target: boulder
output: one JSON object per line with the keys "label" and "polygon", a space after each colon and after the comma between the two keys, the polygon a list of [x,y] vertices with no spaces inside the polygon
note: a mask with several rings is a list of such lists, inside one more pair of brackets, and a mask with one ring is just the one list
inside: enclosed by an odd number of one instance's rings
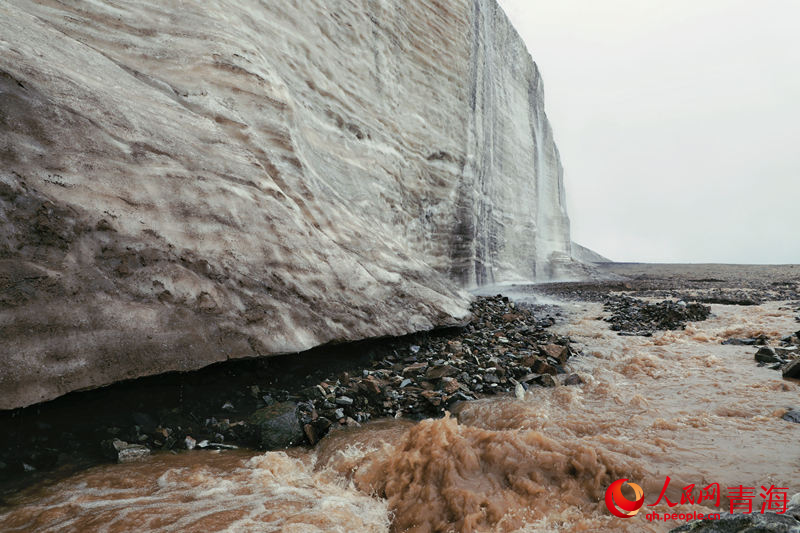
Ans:
{"label": "boulder", "polygon": [[768,512],[762,514],[755,512],[750,514],[723,514],[720,520],[705,520],[692,522],[670,530],[671,533],[800,533],[800,522],[788,514],[779,514]]}
{"label": "boulder", "polygon": [[137,444],[130,444],[119,439],[112,439],[114,440],[103,441],[101,445],[103,450],[107,457],[119,463],[127,463],[141,461],[150,455],[150,451],[146,446]]}
{"label": "boulder", "polygon": [[764,363],[770,363],[779,362],[780,358],[777,356],[776,351],[772,348],[768,346],[764,346],[759,349],[756,353],[754,357],[757,362]]}
{"label": "boulder", "polygon": [[782,419],[791,422],[796,423],[800,423],[800,410],[790,410],[782,416]]}
{"label": "boulder", "polygon": [[300,444],[304,439],[305,434],[297,415],[298,404],[291,402],[281,402],[258,410],[250,416],[248,421],[256,433],[260,448],[267,450],[274,450],[283,449]]}
{"label": "boulder", "polygon": [[785,365],[782,369],[782,377],[787,378],[800,379],[800,358],[791,361]]}

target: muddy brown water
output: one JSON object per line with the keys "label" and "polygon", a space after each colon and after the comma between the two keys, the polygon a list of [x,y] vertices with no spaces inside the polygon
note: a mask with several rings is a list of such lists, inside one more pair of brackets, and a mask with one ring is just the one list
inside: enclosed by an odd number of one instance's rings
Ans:
{"label": "muddy brown water", "polygon": [[0,513],[0,531],[84,532],[89,531],[254,531],[312,532],[317,531],[667,531],[683,522],[650,523],[645,512],[716,512],[716,508],[685,504],[670,508],[662,503],[626,520],[611,516],[602,501],[605,490],[613,480],[626,477],[642,486],[647,504],[655,502],[667,475],[672,480],[666,496],[675,502],[683,485],[719,483],[724,495],[728,486],[786,486],[789,495],[800,492],[800,426],[780,419],[789,407],[800,408],[800,382],[782,379],[779,372],[754,365],[752,347],[720,345],[724,338],[763,335],[776,339],[798,329],[792,308],[777,301],[750,307],[714,305],[712,318],[681,331],[657,333],[652,338],[618,336],[597,318],[603,314],[600,303],[567,303],[568,320],[554,328],[586,346],[584,356],[571,360],[570,365],[586,382],[581,386],[531,390],[522,398],[500,397],[465,404],[457,416],[417,423],[389,420],[335,433],[312,451],[298,449],[285,452],[199,452],[157,455],[142,463],[96,467],[57,482],[35,486],[17,495]]}

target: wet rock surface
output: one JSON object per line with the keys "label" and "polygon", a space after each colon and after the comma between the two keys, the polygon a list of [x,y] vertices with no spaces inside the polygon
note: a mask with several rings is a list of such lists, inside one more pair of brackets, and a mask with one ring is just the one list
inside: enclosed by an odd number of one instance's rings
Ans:
{"label": "wet rock surface", "polygon": [[795,423],[800,423],[800,409],[791,409],[783,415],[782,418],[784,420]]}
{"label": "wet rock surface", "polygon": [[259,409],[250,416],[247,421],[257,435],[259,448],[270,450],[282,449],[301,444],[304,439],[304,433],[299,423],[298,416],[298,405],[293,402],[281,402]]}
{"label": "wet rock surface", "polygon": [[[793,334],[788,335],[780,339],[776,345],[768,345],[769,340],[763,337],[755,339],[735,339],[745,345],[753,344],[759,346],[754,355],[754,359],[759,366],[767,366],[772,369],[781,371],[783,378],[800,379],[800,329]],[[726,341],[724,343],[731,343]]]}
{"label": "wet rock surface", "polygon": [[111,459],[119,463],[126,463],[139,461],[150,455],[150,449],[143,445],[139,444],[132,444],[116,439],[104,441],[101,445],[107,456]]}
{"label": "wet rock surface", "polygon": [[505,297],[479,297],[472,305],[473,320],[467,326],[395,338],[316,349],[305,354],[222,364],[197,372],[145,378],[93,391],[78,393],[29,408],[0,412],[4,430],[0,436],[0,493],[53,474],[104,460],[123,462],[137,460],[153,452],[172,452],[249,447],[269,450],[316,443],[330,431],[382,417],[423,418],[441,416],[458,403],[496,394],[519,394],[536,387],[577,386],[583,382],[577,374],[567,375],[564,365],[576,353],[568,338],[557,336],[546,329],[557,321],[560,312],[554,307],[515,304]]}
{"label": "wet rock surface", "polygon": [[757,513],[732,515],[724,514],[720,520],[706,520],[693,522],[673,529],[669,533],[776,533],[800,533],[800,521],[794,516],[797,512],[790,509],[786,514],[780,514],[768,512],[763,514]]}
{"label": "wet rock surface", "polygon": [[619,335],[633,335],[650,336],[654,331],[683,329],[687,322],[705,320],[711,314],[711,307],[696,303],[688,304],[680,299],[678,302],[666,300],[656,303],[649,303],[642,300],[626,296],[614,296],[605,301],[604,309],[612,314],[604,320],[610,323],[612,330],[617,331]]}

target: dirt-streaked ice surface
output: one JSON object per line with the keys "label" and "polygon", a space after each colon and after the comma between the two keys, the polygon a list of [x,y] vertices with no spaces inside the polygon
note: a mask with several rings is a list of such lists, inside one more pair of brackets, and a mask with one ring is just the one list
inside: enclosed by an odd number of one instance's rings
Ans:
{"label": "dirt-streaked ice surface", "polygon": [[468,297],[460,288],[499,280],[545,278],[568,258],[570,243],[559,157],[544,110],[542,79],[522,42],[494,0],[356,2],[352,0],[71,2],[11,0],[0,3],[0,363],[0,410],[27,405],[74,390],[159,372],[194,369],[225,359],[301,351],[323,343],[406,333],[460,323],[467,314]]}

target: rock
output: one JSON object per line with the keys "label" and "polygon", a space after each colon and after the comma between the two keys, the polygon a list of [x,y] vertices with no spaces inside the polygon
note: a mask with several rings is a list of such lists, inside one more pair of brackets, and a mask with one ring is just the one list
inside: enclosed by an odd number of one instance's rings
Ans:
{"label": "rock", "polygon": [[259,437],[259,445],[262,449],[271,450],[282,449],[297,445],[303,441],[304,433],[297,416],[297,404],[290,402],[282,402],[258,410],[249,417],[249,422],[256,430]]}
{"label": "rock", "polygon": [[792,360],[782,368],[782,377],[787,378],[800,379],[800,358]]}
{"label": "rock", "polygon": [[796,423],[800,423],[800,410],[790,410],[782,416],[782,419],[787,421]]}
{"label": "rock", "polygon": [[420,363],[415,363],[403,369],[402,374],[405,377],[417,375],[429,367],[427,362],[418,362]]}
{"label": "rock", "polygon": [[460,387],[460,383],[456,379],[449,377],[443,377],[441,380],[441,387],[444,392],[448,394],[451,394],[457,391]]}
{"label": "rock", "polygon": [[227,411],[234,411],[235,409],[234,405],[230,402],[228,402],[230,401],[226,402],[222,405],[221,409]]}
{"label": "rock", "polygon": [[762,363],[770,363],[779,362],[780,360],[777,356],[775,350],[769,346],[765,346],[760,348],[755,355],[755,360]]}
{"label": "rock", "polygon": [[338,405],[344,406],[348,406],[353,405],[354,401],[353,399],[347,396],[343,396],[336,398],[335,403]]}
{"label": "rock", "polygon": [[584,383],[583,379],[577,374],[573,373],[568,376],[564,379],[564,385],[571,386],[580,385]]}
{"label": "rock", "polygon": [[435,391],[426,391],[421,392],[421,395],[430,402],[432,406],[438,407],[442,402],[442,398],[440,394]]}
{"label": "rock", "polygon": [[[466,322],[471,297],[459,288],[524,277],[535,271],[542,279],[572,264],[561,165],[544,109],[543,81],[524,44],[494,0],[453,0],[445,10],[439,0],[331,3],[325,1],[158,5],[132,3],[123,10],[109,10],[101,3],[70,4],[7,0],[0,16],[0,116],[4,118],[0,156],[0,208],[3,218],[0,277],[20,289],[5,309],[3,343],[14,348],[0,353],[0,411],[27,405],[78,390],[145,375],[196,369],[234,357],[246,358],[303,351],[327,343],[403,334]],[[124,348],[125,355],[108,364],[108,354]],[[353,69],[353,57],[373,58]]]}
{"label": "rock", "polygon": [[745,339],[737,338],[730,338],[725,340],[720,344],[727,345],[754,345],[758,343],[757,339],[749,338]]}
{"label": "rock", "polygon": [[679,305],[675,302],[667,300],[656,303],[648,303],[642,300],[626,296],[613,296],[606,299],[604,306],[605,310],[611,312],[611,316],[603,320],[611,323],[611,329],[624,336],[651,336],[655,330],[668,330],[683,329],[688,321],[702,321],[710,316],[711,308],[697,303],[693,303],[686,305]]}
{"label": "rock", "polygon": [[535,359],[526,361],[525,365],[530,367],[532,372],[538,374],[548,374],[555,375],[559,372],[555,367],[544,361],[540,359],[536,358]]}
{"label": "rock", "polygon": [[551,374],[542,374],[534,381],[538,384],[544,387],[553,387],[557,386],[557,383]]}
{"label": "rock", "polygon": [[484,383],[487,383],[492,384],[492,383],[496,384],[500,383],[499,378],[493,373],[487,373],[482,376]]}
{"label": "rock", "polygon": [[226,444],[218,442],[213,442],[203,441],[206,445],[203,447],[213,450],[236,450],[240,448],[235,445]]}
{"label": "rock", "polygon": [[570,355],[568,347],[555,344],[548,344],[540,347],[540,349],[546,356],[551,357],[561,364],[566,362]]}
{"label": "rock", "polygon": [[313,425],[309,423],[303,425],[303,430],[305,435],[308,441],[312,446],[316,444],[320,438],[315,429]]}
{"label": "rock", "polygon": [[272,396],[268,395],[264,395],[263,397],[262,395],[262,400],[267,407],[268,407],[276,403],[275,399]]}
{"label": "rock", "polygon": [[515,385],[514,394],[515,392],[515,397],[519,400],[524,400],[525,398],[525,390],[522,384],[520,383],[516,383]]}
{"label": "rock", "polygon": [[184,440],[184,445],[187,450],[193,450],[196,446],[196,440],[190,436],[186,436]]}
{"label": "rock", "polygon": [[114,439],[107,441],[103,441],[102,447],[106,455],[111,459],[119,463],[125,463],[134,462],[142,460],[150,455],[150,450],[145,446],[138,444],[130,444],[119,439]]}
{"label": "rock", "polygon": [[790,516],[767,512],[763,514],[755,512],[750,514],[738,514],[732,515],[727,513],[723,514],[720,520],[706,520],[691,522],[670,530],[670,533],[778,533],[800,533],[800,521]]}
{"label": "rock", "polygon": [[386,384],[385,382],[375,377],[376,376],[369,375],[362,380],[359,384],[358,387],[360,391],[369,394],[376,396],[380,396],[381,395]]}
{"label": "rock", "polygon": [[461,372],[458,369],[450,365],[443,365],[436,367],[431,367],[426,371],[425,376],[426,379],[431,380],[440,379],[444,377],[452,377],[457,375]]}

